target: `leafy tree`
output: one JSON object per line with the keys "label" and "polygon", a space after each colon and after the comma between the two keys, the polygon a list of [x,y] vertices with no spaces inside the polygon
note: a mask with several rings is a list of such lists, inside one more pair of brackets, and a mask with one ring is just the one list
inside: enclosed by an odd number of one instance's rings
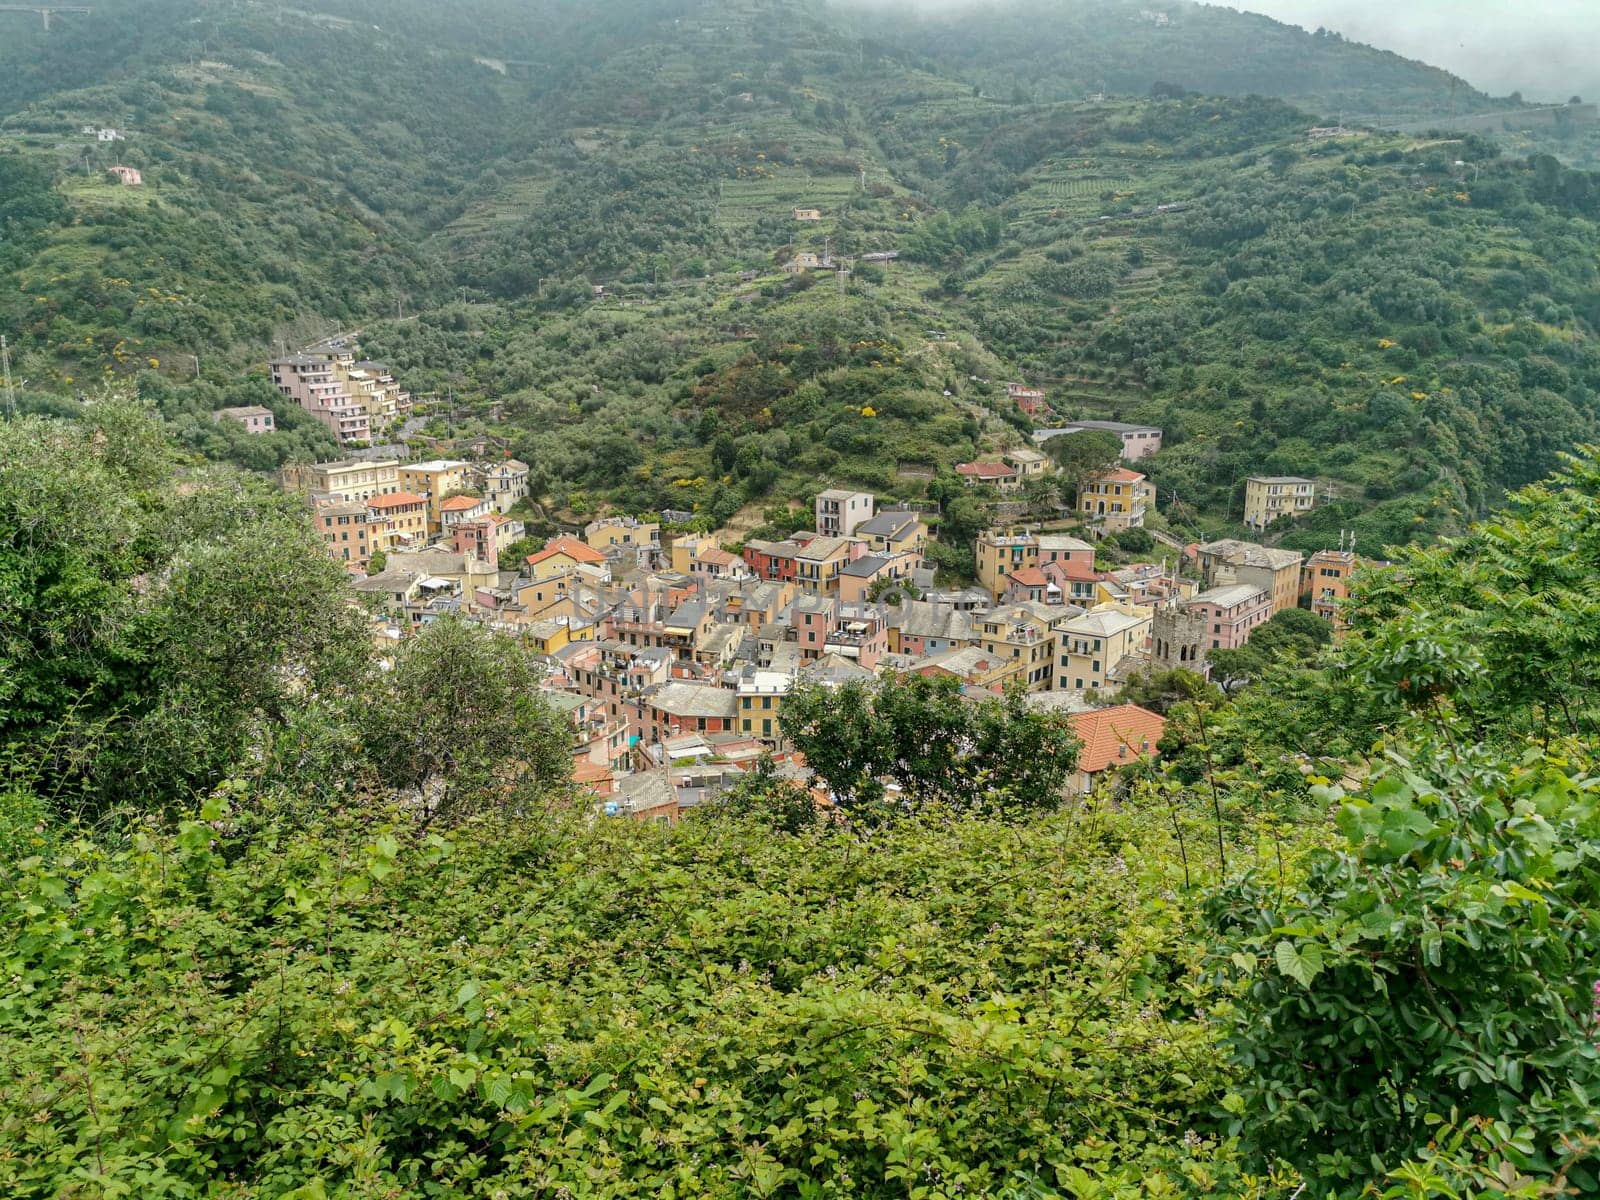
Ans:
{"label": "leafy tree", "polygon": [[715,804],[704,810],[708,814],[727,814],[751,820],[778,832],[795,835],[817,826],[820,818],[816,802],[808,790],[794,781],[781,776],[770,754],[763,754],[753,771],[746,772],[737,782],[719,795]]}
{"label": "leafy tree", "polygon": [[1141,672],[1132,676],[1117,694],[1116,704],[1132,704],[1165,715],[1177,704],[1201,701],[1214,704],[1222,699],[1220,692],[1200,675],[1180,668],[1170,670]]}
{"label": "leafy tree", "polygon": [[1062,482],[1063,489],[1075,498],[1084,483],[1101,473],[1115,468],[1120,462],[1123,447],[1121,437],[1108,431],[1086,430],[1078,433],[1059,435],[1046,441],[1042,447],[1056,463]]}
{"label": "leafy tree", "polygon": [[853,821],[871,824],[935,804],[963,811],[1029,812],[1057,807],[1077,760],[1076,738],[1064,716],[1030,711],[1023,691],[1013,688],[1005,696],[968,700],[955,678],[892,674],[871,685],[856,681],[835,690],[815,685],[799,688],[786,699],[782,716],[783,731],[830,790],[843,812]]}
{"label": "leafy tree", "polygon": [[571,771],[571,730],[542,698],[538,686],[543,673],[532,657],[515,642],[457,618],[433,622],[400,646],[392,669],[379,675],[361,718],[364,741],[384,785],[412,793],[425,820],[459,821],[483,810],[517,815],[545,810],[558,799]]}
{"label": "leafy tree", "polygon": [[1442,1114],[1457,1113],[1505,1125],[1518,1173],[1563,1174],[1579,1193],[1600,1188],[1600,1178],[1589,1165],[1566,1167],[1572,1140],[1595,1136],[1593,1095],[1600,1084],[1600,1054],[1594,1046],[1593,987],[1600,961],[1600,888],[1587,861],[1600,852],[1600,792],[1582,766],[1564,759],[1534,757],[1506,768],[1441,760],[1404,763],[1380,773],[1354,797],[1331,792],[1341,836],[1334,848],[1313,853],[1303,880],[1288,886],[1273,872],[1253,872],[1218,892],[1209,912],[1220,939],[1212,951],[1213,969],[1237,985],[1236,1002],[1222,1020],[1233,1061],[1242,1071],[1232,1104],[1236,1130],[1264,1157],[1290,1160],[1318,1193],[1354,1194],[1375,1173],[1427,1152]]}

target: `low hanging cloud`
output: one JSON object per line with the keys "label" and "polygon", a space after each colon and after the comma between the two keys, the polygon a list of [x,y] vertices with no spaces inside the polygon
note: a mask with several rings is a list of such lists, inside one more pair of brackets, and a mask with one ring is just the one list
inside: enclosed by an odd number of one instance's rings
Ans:
{"label": "low hanging cloud", "polygon": [[1351,38],[1453,71],[1479,89],[1500,96],[1519,90],[1529,100],[1564,101],[1574,94],[1600,100],[1600,64],[1594,52],[1600,40],[1600,0],[1241,0],[1225,6],[1262,14],[1313,30],[1321,26]]}

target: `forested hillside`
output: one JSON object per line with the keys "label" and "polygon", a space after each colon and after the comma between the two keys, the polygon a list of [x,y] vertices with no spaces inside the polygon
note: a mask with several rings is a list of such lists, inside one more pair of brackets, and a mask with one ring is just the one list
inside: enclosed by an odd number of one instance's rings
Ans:
{"label": "forested hillside", "polygon": [[[265,5],[146,0],[59,19],[49,34],[14,24],[0,138],[7,236],[0,244],[0,313],[26,393],[75,395],[106,381],[135,383],[195,449],[257,467],[332,452],[325,435],[266,388],[259,365],[270,351],[353,326],[419,390],[453,392],[455,430],[507,434],[554,512],[696,508],[717,524],[742,507],[801,499],[830,481],[915,499],[948,467],[1022,434],[991,380],[1027,375],[1068,415],[1153,420],[1168,431],[1152,473],[1182,536],[1230,528],[1240,478],[1263,470],[1316,476],[1336,500],[1295,536],[1307,545],[1353,526],[1369,547],[1446,532],[1553,465],[1555,453],[1595,434],[1593,181],[1550,160],[1510,161],[1486,142],[1379,135],[1308,142],[1311,117],[1275,101],[1186,98],[1182,90],[1279,92],[1308,105],[1377,90],[1426,115],[1463,91],[1423,66],[1215,9],[1175,7],[1168,25],[1116,4],[1018,11],[976,28],[957,16],[911,23],[793,3],[422,6],[334,4],[312,13]],[[1089,47],[1120,72],[1108,90],[1147,92],[1170,38],[1202,39],[1207,75],[1173,79],[1164,99],[1080,101],[1093,84],[1063,60]],[[775,270],[796,251],[900,254],[889,267],[858,264],[849,281]],[[214,427],[208,412],[230,402],[272,405],[285,432],[270,445]],[[104,171],[114,161],[141,169],[144,187],[120,188]],[[101,144],[77,132],[85,125],[123,129],[126,141]],[[822,222],[795,222],[799,207],[821,208]]]}

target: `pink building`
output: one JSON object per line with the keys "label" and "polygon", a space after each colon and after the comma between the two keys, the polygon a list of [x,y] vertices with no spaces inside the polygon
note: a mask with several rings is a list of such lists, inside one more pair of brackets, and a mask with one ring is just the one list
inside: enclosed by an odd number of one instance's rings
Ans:
{"label": "pink building", "polygon": [[801,595],[794,600],[790,610],[790,626],[794,631],[803,661],[812,661],[824,655],[829,637],[838,626],[840,615],[840,602],[830,597],[815,595]]}
{"label": "pink building", "polygon": [[263,434],[275,432],[275,418],[271,410],[261,406],[241,406],[220,409],[212,415],[214,421],[230,420],[242,425],[250,434]]}
{"label": "pink building", "polygon": [[1192,616],[1199,617],[1204,623],[1206,648],[1211,650],[1240,648],[1247,643],[1253,630],[1272,616],[1272,599],[1269,593],[1256,585],[1238,584],[1208,590],[1193,597],[1184,608]]}
{"label": "pink building", "polygon": [[370,420],[364,404],[348,391],[337,368],[343,364],[334,354],[299,354],[270,363],[273,381],[283,395],[293,400],[329,429],[342,445],[370,442],[372,434]]}
{"label": "pink building", "polygon": [[878,606],[867,604],[850,604],[842,606],[835,629],[827,637],[824,648],[825,654],[838,656],[852,660],[866,670],[873,670],[882,656],[888,652],[888,629],[886,615]]}
{"label": "pink building", "polygon": [[142,186],[142,173],[137,169],[123,165],[116,165],[108,168],[108,173],[117,178],[123,186]]}
{"label": "pink building", "polygon": [[525,533],[525,523],[495,514],[491,514],[457,522],[451,529],[453,549],[458,553],[471,553],[495,569],[499,569],[499,554],[506,548],[523,537]]}

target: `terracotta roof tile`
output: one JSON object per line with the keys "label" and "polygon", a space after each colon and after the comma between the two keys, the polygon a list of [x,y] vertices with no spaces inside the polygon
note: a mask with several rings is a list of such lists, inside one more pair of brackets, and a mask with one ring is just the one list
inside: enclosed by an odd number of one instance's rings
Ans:
{"label": "terracotta roof tile", "polygon": [[1083,743],[1078,770],[1093,775],[1110,767],[1158,755],[1157,746],[1166,726],[1166,718],[1137,706],[1129,704],[1070,716],[1075,732]]}

